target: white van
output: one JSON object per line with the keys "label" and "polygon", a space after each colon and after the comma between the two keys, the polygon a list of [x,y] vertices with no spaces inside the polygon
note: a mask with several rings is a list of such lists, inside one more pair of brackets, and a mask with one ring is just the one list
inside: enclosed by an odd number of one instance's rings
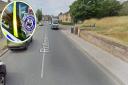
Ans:
{"label": "white van", "polygon": [[59,20],[55,18],[52,18],[51,25],[51,29],[59,29]]}

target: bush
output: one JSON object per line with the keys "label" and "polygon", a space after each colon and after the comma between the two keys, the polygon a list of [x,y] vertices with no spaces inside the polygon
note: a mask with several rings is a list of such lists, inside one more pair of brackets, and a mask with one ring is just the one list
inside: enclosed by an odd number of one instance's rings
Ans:
{"label": "bush", "polygon": [[128,1],[126,1],[122,3],[122,7],[119,12],[119,15],[122,16],[128,15]]}
{"label": "bush", "polygon": [[0,38],[2,38],[2,32],[0,27]]}
{"label": "bush", "polygon": [[71,23],[67,22],[60,22],[60,24],[65,25],[73,25],[73,23],[69,22]]}

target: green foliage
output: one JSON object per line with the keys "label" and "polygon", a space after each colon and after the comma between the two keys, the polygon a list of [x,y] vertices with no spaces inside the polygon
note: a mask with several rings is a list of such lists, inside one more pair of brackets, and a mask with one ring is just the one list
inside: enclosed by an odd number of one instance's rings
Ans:
{"label": "green foliage", "polygon": [[120,2],[115,0],[78,0],[74,2],[70,7],[70,11],[72,18],[74,22],[82,21],[86,19],[93,18],[100,18],[108,16],[111,16],[118,15],[118,11],[120,10],[121,6]]}
{"label": "green foliage", "polygon": [[36,15],[38,21],[39,23],[42,19],[42,10],[38,9],[37,8]]}
{"label": "green foliage", "polygon": [[126,1],[122,3],[122,7],[119,12],[119,15],[124,15],[122,16],[128,15],[128,1]]}

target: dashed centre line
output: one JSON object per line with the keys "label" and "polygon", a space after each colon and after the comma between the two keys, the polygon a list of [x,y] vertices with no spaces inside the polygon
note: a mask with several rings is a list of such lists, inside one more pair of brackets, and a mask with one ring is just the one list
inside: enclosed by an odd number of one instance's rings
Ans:
{"label": "dashed centre line", "polygon": [[41,74],[41,78],[43,78],[44,74],[44,59],[46,55],[47,52],[48,54],[49,50],[49,41],[47,36],[45,32],[44,39],[42,44],[42,48],[40,50],[41,53],[43,53],[42,64]]}

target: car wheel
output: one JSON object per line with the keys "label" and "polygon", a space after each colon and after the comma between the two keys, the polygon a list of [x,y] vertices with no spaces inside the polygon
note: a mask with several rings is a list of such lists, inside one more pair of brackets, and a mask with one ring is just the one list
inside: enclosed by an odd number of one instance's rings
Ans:
{"label": "car wheel", "polygon": [[27,50],[28,45],[27,47],[28,44],[26,44],[24,48],[24,50]]}
{"label": "car wheel", "polygon": [[33,40],[33,39],[32,37],[30,42],[34,41]]}
{"label": "car wheel", "polygon": [[9,49],[12,51],[14,51],[14,49]]}
{"label": "car wheel", "polygon": [[0,80],[0,82],[2,85],[6,85],[6,81],[4,73],[3,75],[0,76],[2,76]]}
{"label": "car wheel", "polygon": [[3,85],[6,85],[6,77],[4,77],[3,81]]}

